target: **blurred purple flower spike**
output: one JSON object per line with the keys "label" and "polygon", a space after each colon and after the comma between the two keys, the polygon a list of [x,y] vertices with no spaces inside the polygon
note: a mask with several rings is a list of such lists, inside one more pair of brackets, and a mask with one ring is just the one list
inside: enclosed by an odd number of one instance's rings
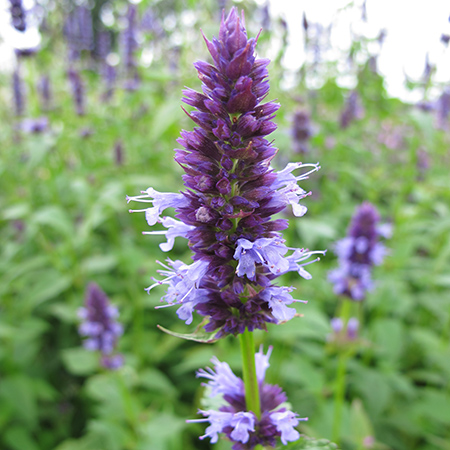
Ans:
{"label": "blurred purple flower spike", "polygon": [[308,142],[313,134],[311,122],[310,115],[305,111],[300,110],[295,113],[293,119],[292,130],[293,152],[299,154],[304,154],[309,151],[308,146]]}
{"label": "blurred purple flower spike", "polygon": [[116,348],[118,339],[123,333],[122,325],[117,322],[118,312],[117,308],[111,305],[108,298],[98,285],[94,283],[90,283],[87,288],[85,302],[85,306],[78,310],[78,315],[83,321],[79,327],[79,334],[86,338],[83,343],[84,347],[91,351],[98,351],[102,354],[101,362],[104,367],[112,370],[120,368],[123,364],[123,356],[119,354],[114,353]]}
{"label": "blurred purple flower spike", "polygon": [[26,13],[23,5],[22,0],[9,0],[10,6],[11,22],[14,28],[23,33],[26,29]]}
{"label": "blurred purple flower spike", "polygon": [[12,77],[13,96],[14,106],[16,116],[20,116],[23,114],[25,106],[25,95],[23,82],[20,75],[18,66],[14,71]]}
{"label": "blurred purple flower spike", "polygon": [[352,220],[347,237],[337,242],[335,250],[338,257],[339,267],[329,272],[329,279],[334,285],[334,293],[346,296],[352,300],[359,301],[364,300],[367,292],[373,288],[373,284],[371,276],[372,266],[381,264],[387,252],[386,248],[379,240],[380,236],[387,237],[390,232],[390,226],[383,225],[379,226],[379,215],[376,209],[372,204],[365,201],[357,210]]}
{"label": "blurred purple flower spike", "polygon": [[68,78],[71,86],[73,99],[75,104],[75,107],[77,115],[82,116],[85,114],[85,99],[84,86],[79,72],[72,68],[68,70]]}

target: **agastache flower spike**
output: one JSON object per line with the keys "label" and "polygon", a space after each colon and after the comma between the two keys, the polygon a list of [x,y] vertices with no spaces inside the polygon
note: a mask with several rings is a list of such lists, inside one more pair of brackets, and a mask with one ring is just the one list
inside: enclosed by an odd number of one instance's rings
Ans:
{"label": "agastache flower spike", "polygon": [[26,15],[24,7],[21,0],[9,0],[10,5],[11,21],[14,28],[23,33],[26,29]]}
{"label": "agastache flower spike", "polygon": [[300,434],[295,428],[299,422],[307,420],[307,418],[299,418],[297,414],[287,409],[286,404],[287,399],[285,394],[279,386],[265,383],[265,373],[269,365],[269,360],[272,350],[271,346],[265,355],[262,348],[255,355],[256,370],[261,404],[261,415],[259,419],[253,412],[246,410],[244,387],[243,380],[235,375],[227,363],[221,362],[215,357],[210,360],[214,365],[214,370],[210,368],[198,370],[197,376],[209,380],[203,385],[210,389],[210,397],[223,396],[219,410],[198,410],[205,418],[189,420],[186,422],[209,422],[205,435],[199,438],[203,439],[209,437],[212,443],[216,443],[218,439],[218,433],[224,432],[233,443],[232,450],[251,450],[257,445],[274,447],[278,437],[285,446],[289,442],[299,440]]}
{"label": "agastache flower spike", "polygon": [[69,82],[71,86],[73,99],[75,104],[75,108],[77,115],[82,116],[85,114],[85,97],[84,86],[79,72],[74,69],[70,68],[68,71],[68,76]]}
{"label": "agastache flower spike", "polygon": [[390,227],[385,225],[379,225],[379,215],[376,209],[372,204],[365,201],[357,210],[352,220],[347,237],[337,242],[335,250],[338,256],[339,268],[330,271],[328,279],[334,284],[334,289],[335,293],[346,296],[352,300],[359,301],[364,300],[367,292],[373,288],[373,284],[371,276],[372,266],[381,264],[387,252],[386,248],[379,240],[379,236],[388,237],[390,233]]}
{"label": "agastache flower spike", "polygon": [[19,68],[16,68],[13,73],[12,79],[13,95],[15,114],[18,116],[22,115],[24,111],[25,96],[23,82],[20,75]]}
{"label": "agastache flower spike", "polygon": [[[178,142],[181,148],[175,150],[175,160],[185,171],[183,178],[186,189],[180,193],[161,193],[150,187],[139,196],[127,197],[127,201],[150,203],[149,207],[129,212],[144,212],[149,226],[161,223],[168,231],[145,232],[145,234],[164,234],[168,242],[160,245],[163,251],[172,250],[174,237],[185,237],[193,253],[194,263],[189,266],[179,261],[168,261],[169,267],[160,272],[165,278],[149,287],[148,292],[160,284],[168,285],[167,295],[162,299],[169,305],[180,305],[178,316],[190,324],[193,310],[207,319],[204,327],[207,332],[215,332],[215,338],[257,329],[266,329],[266,324],[283,322],[295,316],[296,310],[288,306],[296,302],[290,295],[292,288],[275,286],[274,279],[287,272],[295,271],[308,280],[311,275],[302,267],[312,262],[309,258],[317,252],[287,247],[280,232],[288,227],[287,219],[273,219],[272,216],[291,206],[295,216],[299,217],[306,213],[306,207],[298,203],[310,194],[297,185],[320,168],[318,164],[291,163],[278,172],[270,165],[277,150],[265,137],[277,128],[272,120],[280,105],[271,101],[263,103],[269,89],[267,68],[269,60],[255,58],[256,39],[247,37],[244,22],[234,7],[226,18],[223,14],[218,38],[204,39],[214,64],[200,62],[195,63],[202,85],[202,93],[185,88],[183,101],[194,109],[185,113],[198,125],[191,131],[182,131]],[[166,208],[175,208],[176,219],[160,216]],[[211,426],[215,429],[224,416],[215,416]],[[250,428],[251,423],[241,418],[240,425]]]}
{"label": "agastache flower spike", "polygon": [[117,369],[123,365],[123,356],[114,352],[118,338],[123,334],[123,327],[115,320],[119,314],[117,308],[111,305],[108,298],[98,285],[94,283],[90,283],[87,288],[85,306],[78,310],[78,315],[83,321],[79,327],[79,334],[86,338],[83,343],[85,348],[91,351],[98,351],[102,354],[101,362],[104,367],[110,369]]}

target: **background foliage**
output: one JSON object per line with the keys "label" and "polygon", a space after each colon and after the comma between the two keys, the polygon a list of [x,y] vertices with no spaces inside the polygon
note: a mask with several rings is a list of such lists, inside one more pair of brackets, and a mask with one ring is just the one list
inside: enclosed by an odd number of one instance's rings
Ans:
{"label": "background foliage", "polygon": [[[142,214],[128,215],[125,198],[151,186],[162,192],[182,188],[181,170],[171,159],[180,129],[193,127],[179,106],[183,86],[200,89],[192,62],[208,58],[198,28],[209,37],[218,33],[220,2],[188,0],[152,1],[139,3],[139,16],[153,12],[153,29],[139,32],[137,55],[140,82],[137,90],[123,90],[124,74],[119,63],[115,92],[109,101],[101,100],[106,88],[101,75],[101,62],[84,49],[75,63],[83,80],[86,96],[86,115],[76,115],[68,79],[67,42],[62,38],[64,20],[73,5],[65,2],[46,3],[40,50],[33,56],[19,60],[26,96],[25,118],[48,117],[49,127],[41,133],[27,133],[20,129],[24,117],[14,117],[10,73],[0,73],[0,223],[2,240],[0,266],[0,447],[6,450],[147,450],[208,449],[210,443],[197,440],[205,425],[184,423],[195,416],[203,392],[194,371],[208,365],[213,353],[240,373],[239,345],[230,337],[212,346],[183,341],[156,330],[157,323],[179,332],[189,331],[171,309],[154,310],[163,291],[144,292],[156,270],[160,239],[139,234],[147,228]],[[450,241],[449,122],[437,102],[421,108],[388,96],[363,37],[353,43],[347,71],[355,77],[359,108],[347,127],[341,127],[341,117],[350,92],[337,84],[337,62],[310,58],[285,87],[287,74],[282,64],[287,32],[283,21],[267,22],[258,44],[258,54],[263,57],[276,46],[278,52],[269,68],[272,82],[271,98],[277,98],[282,106],[277,116],[278,130],[272,135],[280,151],[274,164],[281,169],[287,161],[321,162],[322,170],[301,186],[314,192],[305,202],[309,209],[305,217],[293,220],[286,236],[291,245],[330,250],[320,263],[311,265],[312,281],[288,277],[298,295],[310,303],[298,307],[304,317],[256,334],[258,343],[275,345],[267,381],[283,386],[294,409],[310,420],[301,424],[301,431],[310,437],[331,439],[338,353],[349,352],[341,447],[348,449],[450,449]],[[362,323],[359,340],[340,345],[332,341],[329,322],[343,301],[335,297],[326,273],[337,265],[332,243],[344,236],[355,207],[366,199],[376,205],[385,221],[393,224],[389,256],[374,274],[378,286],[363,304],[351,305]],[[119,308],[125,333],[119,344],[127,364],[114,373],[100,368],[97,356],[81,348],[76,311],[82,305],[86,284],[95,280]],[[97,27],[106,11],[116,18],[109,28],[117,55],[127,3],[99,1],[91,5]],[[306,111],[312,119],[307,154],[293,153],[292,124],[295,111]],[[245,9],[249,34],[256,35],[264,18],[264,10],[249,0],[238,4]],[[43,112],[36,83],[45,74],[50,77],[52,90],[51,108]],[[169,257],[188,261],[189,254],[183,242],[177,242]],[[317,41],[306,39],[307,55],[317,55]],[[229,442],[218,442],[217,450],[229,449]],[[423,86],[425,101],[432,80]],[[327,448],[323,440],[313,448]],[[314,24],[306,24],[310,34]]]}

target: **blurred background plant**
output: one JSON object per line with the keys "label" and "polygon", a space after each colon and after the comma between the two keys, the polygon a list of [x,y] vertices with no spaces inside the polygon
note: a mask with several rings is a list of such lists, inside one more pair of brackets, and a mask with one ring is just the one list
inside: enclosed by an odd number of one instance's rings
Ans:
{"label": "blurred background plant", "polygon": [[[181,127],[191,127],[180,107],[183,86],[199,87],[192,62],[206,57],[199,30],[217,36],[221,8],[233,6],[233,1],[203,0],[69,2],[11,0],[2,4],[18,42],[14,57],[0,72],[0,145],[0,223],[2,239],[0,266],[0,448],[7,450],[121,450],[134,449],[182,450],[211,448],[210,443],[198,441],[201,425],[184,423],[195,415],[202,393],[194,371],[208,365],[214,349],[165,335],[156,329],[157,324],[183,333],[187,329],[169,309],[153,310],[159,296],[144,292],[157,268],[158,242],[139,235],[142,219],[128,214],[124,196],[149,185],[165,191],[181,188],[181,171],[171,159]],[[387,95],[383,76],[377,71],[377,58],[382,51],[383,33],[372,40],[356,33],[348,53],[330,59],[330,28],[298,16],[298,27],[303,29],[305,61],[296,72],[285,68],[290,31],[286,20],[273,16],[267,3],[247,0],[235,4],[245,9],[249,36],[264,28],[257,47],[260,57],[270,56],[271,96],[281,102],[274,139],[279,150],[279,170],[289,160],[319,161],[323,169],[303,186],[314,194],[307,199],[308,215],[293,221],[286,237],[295,246],[330,249],[344,235],[356,207],[368,200],[393,227],[389,256],[373,271],[374,289],[368,294],[356,323],[330,324],[338,304],[326,274],[338,264],[332,251],[310,268],[314,279],[304,284],[286,274],[287,283],[298,287],[298,297],[310,300],[300,308],[304,316],[255,336],[259,343],[276,345],[267,382],[281,384],[296,411],[310,419],[299,426],[300,431],[314,438],[332,438],[336,376],[340,352],[348,352],[339,440],[344,449],[450,449],[450,211],[449,94],[445,84],[435,82],[432,64],[428,62],[422,79],[406,79],[406,88],[420,92],[421,101],[415,105]],[[98,355],[83,348],[77,315],[89,283],[95,282],[118,308],[124,331],[117,346],[125,364],[112,372],[102,366]],[[213,353],[239,373],[240,357],[231,337],[217,343]],[[185,249],[175,243],[171,259],[188,259]],[[25,33],[41,37],[30,46],[23,45]],[[349,87],[340,81],[345,74],[355,82]],[[231,445],[222,440],[214,448],[227,450]],[[363,18],[364,8],[348,2]]]}

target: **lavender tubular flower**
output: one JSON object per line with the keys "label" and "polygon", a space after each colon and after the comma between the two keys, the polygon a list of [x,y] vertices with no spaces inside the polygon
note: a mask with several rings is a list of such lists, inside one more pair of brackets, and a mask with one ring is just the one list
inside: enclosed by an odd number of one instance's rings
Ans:
{"label": "lavender tubular flower", "polygon": [[334,285],[334,289],[335,293],[346,296],[351,299],[357,301],[364,300],[367,292],[373,288],[373,283],[371,277],[371,270],[373,266],[381,264],[387,251],[384,245],[378,241],[380,236],[386,236],[387,234],[383,226],[379,226],[379,216],[375,207],[366,201],[357,210],[352,220],[347,237],[341,240],[336,243],[336,252],[338,256],[339,267],[329,272],[329,279]]}
{"label": "lavender tubular flower", "polygon": [[222,404],[218,410],[198,410],[205,417],[201,419],[188,420],[187,422],[209,422],[206,432],[200,439],[209,437],[212,443],[218,442],[218,433],[224,433],[234,443],[232,450],[251,450],[257,445],[275,447],[278,437],[285,446],[288,442],[299,440],[300,434],[295,428],[299,422],[307,420],[307,418],[299,418],[297,414],[287,409],[285,405],[287,399],[285,394],[279,386],[265,383],[265,372],[268,367],[272,347],[269,347],[267,354],[263,354],[262,347],[255,355],[256,370],[261,402],[261,417],[259,418],[252,412],[246,410],[245,394],[243,381],[233,373],[228,364],[220,361],[215,357],[211,360],[215,368],[200,369],[197,373],[197,377],[207,378],[208,382],[203,385],[210,389],[210,397],[222,396]]}
{"label": "lavender tubular flower", "polygon": [[79,334],[86,338],[83,343],[85,348],[92,351],[99,351],[101,354],[101,362],[104,367],[113,370],[123,366],[123,356],[119,354],[114,354],[118,339],[123,333],[123,327],[115,320],[119,314],[117,308],[111,305],[108,298],[98,285],[94,283],[90,283],[87,288],[85,306],[78,310],[78,315],[83,321],[79,327]]}
{"label": "lavender tubular flower", "polygon": [[[194,262],[191,266],[169,260],[170,269],[161,272],[166,278],[158,283],[170,286],[164,299],[170,305],[181,305],[177,315],[189,324],[194,311],[208,319],[204,331],[215,332],[217,338],[230,334],[238,334],[256,329],[266,329],[266,323],[280,323],[295,316],[296,310],[288,306],[297,301],[289,294],[293,289],[276,286],[273,281],[285,272],[296,271],[305,279],[312,278],[303,267],[312,262],[309,258],[317,252],[287,247],[280,232],[289,226],[287,220],[271,218],[291,205],[295,216],[302,216],[307,210],[299,201],[310,194],[297,185],[319,169],[318,164],[289,163],[282,171],[275,171],[270,164],[277,151],[265,137],[277,128],[272,121],[280,105],[270,101],[262,103],[269,91],[267,66],[270,60],[255,58],[256,39],[247,37],[243,17],[239,18],[235,7],[226,18],[223,14],[218,38],[205,41],[214,63],[199,62],[194,64],[202,82],[202,93],[189,89],[185,89],[183,101],[195,109],[187,113],[197,126],[191,131],[182,131],[175,159],[185,171],[183,178],[186,190],[180,193],[162,193],[150,188],[139,196],[127,197],[128,201],[147,202],[149,207],[129,212],[144,211],[148,224],[152,226],[159,222],[168,228],[167,232],[155,232],[147,234],[165,234],[169,242],[160,247],[165,251],[172,249],[174,236],[185,237],[193,253]],[[175,208],[177,220],[171,223],[160,215],[167,208]]]}

